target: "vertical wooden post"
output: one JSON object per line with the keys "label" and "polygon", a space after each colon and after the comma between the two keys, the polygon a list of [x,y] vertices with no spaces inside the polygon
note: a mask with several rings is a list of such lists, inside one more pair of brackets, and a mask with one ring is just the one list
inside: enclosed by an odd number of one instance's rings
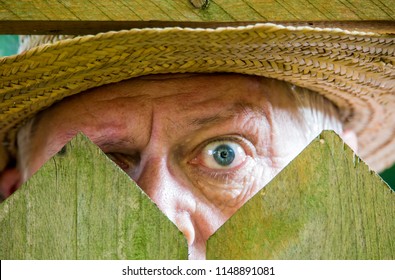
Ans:
{"label": "vertical wooden post", "polygon": [[207,255],[208,259],[395,259],[395,244],[394,240],[395,224],[395,193],[351,151],[334,132],[325,132],[315,140],[276,177],[244,206],[209,239]]}
{"label": "vertical wooden post", "polygon": [[0,205],[0,259],[187,259],[187,244],[183,235],[176,227],[126,174],[104,155],[102,151],[84,136],[80,134],[66,146],[66,154],[57,155],[48,162],[25,184],[12,196]]}

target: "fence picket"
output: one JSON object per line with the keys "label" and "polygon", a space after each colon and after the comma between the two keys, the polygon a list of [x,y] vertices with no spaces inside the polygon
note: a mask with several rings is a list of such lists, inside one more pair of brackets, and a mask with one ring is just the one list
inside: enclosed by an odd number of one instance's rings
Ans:
{"label": "fence picket", "polygon": [[102,151],[81,133],[66,145],[66,154],[55,156],[48,162],[25,184],[12,196],[0,205],[0,259],[187,259],[187,242],[182,234],[126,174],[104,155]]}
{"label": "fence picket", "polygon": [[214,234],[208,241],[207,258],[212,259],[395,259],[395,243],[392,238],[395,231],[395,193],[350,150],[334,132],[324,132],[315,140],[270,183],[259,192]]}

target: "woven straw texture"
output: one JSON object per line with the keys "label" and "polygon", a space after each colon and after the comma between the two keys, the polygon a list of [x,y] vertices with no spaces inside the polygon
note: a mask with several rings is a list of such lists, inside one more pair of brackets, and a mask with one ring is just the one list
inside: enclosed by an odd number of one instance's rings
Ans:
{"label": "woven straw texture", "polygon": [[395,36],[387,34],[377,34],[345,31],[337,29],[323,29],[304,27],[285,27],[272,24],[261,24],[247,27],[208,29],[187,29],[176,28],[154,29],[140,29],[99,34],[94,36],[77,37],[39,46],[16,56],[0,59],[0,139],[3,144],[0,149],[0,170],[4,167],[8,156],[16,153],[15,138],[18,128],[28,119],[39,111],[68,96],[82,92],[90,88],[148,74],[198,72],[202,73],[229,72],[263,76],[283,80],[315,91],[327,97],[340,108],[346,129],[353,129],[358,135],[360,157],[366,161],[373,170],[380,171],[395,161],[395,76],[394,63]]}

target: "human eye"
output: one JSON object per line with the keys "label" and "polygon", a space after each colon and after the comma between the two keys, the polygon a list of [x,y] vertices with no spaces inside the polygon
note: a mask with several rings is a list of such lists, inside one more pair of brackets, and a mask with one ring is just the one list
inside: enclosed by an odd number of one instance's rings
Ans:
{"label": "human eye", "polygon": [[215,171],[230,171],[239,168],[244,164],[247,159],[248,155],[248,151],[244,148],[245,144],[240,138],[234,137],[226,137],[228,138],[216,139],[212,140],[207,143],[203,144],[198,150],[196,156],[189,162],[195,165],[199,165],[204,168]]}
{"label": "human eye", "polygon": [[138,155],[130,155],[121,153],[109,152],[105,154],[116,164],[130,176],[133,178],[134,173],[139,162],[139,158]]}
{"label": "human eye", "polygon": [[207,199],[219,207],[236,207],[245,201],[246,197],[257,185],[257,178],[261,176],[262,172],[261,166],[262,166],[256,151],[255,145],[246,138],[240,135],[224,135],[205,141],[192,150],[191,158],[188,162],[188,176],[193,185],[202,192]]}

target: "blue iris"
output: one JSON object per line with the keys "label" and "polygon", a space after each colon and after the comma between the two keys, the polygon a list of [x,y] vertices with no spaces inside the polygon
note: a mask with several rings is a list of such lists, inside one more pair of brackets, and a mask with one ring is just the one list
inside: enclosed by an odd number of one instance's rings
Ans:
{"label": "blue iris", "polygon": [[213,151],[213,155],[215,160],[218,164],[222,166],[226,166],[230,165],[233,161],[235,157],[235,152],[230,146],[225,144],[221,144]]}

